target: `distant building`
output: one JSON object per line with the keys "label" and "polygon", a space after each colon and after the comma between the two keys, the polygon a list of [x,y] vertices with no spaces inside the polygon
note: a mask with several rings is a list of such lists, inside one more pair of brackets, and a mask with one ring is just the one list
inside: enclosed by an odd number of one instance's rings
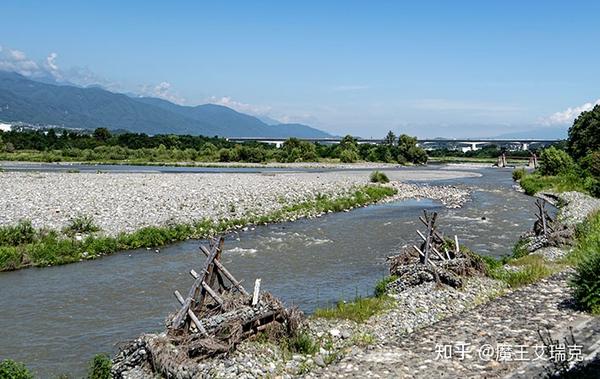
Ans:
{"label": "distant building", "polygon": [[10,124],[0,123],[0,131],[6,132],[11,131],[12,127],[12,125]]}

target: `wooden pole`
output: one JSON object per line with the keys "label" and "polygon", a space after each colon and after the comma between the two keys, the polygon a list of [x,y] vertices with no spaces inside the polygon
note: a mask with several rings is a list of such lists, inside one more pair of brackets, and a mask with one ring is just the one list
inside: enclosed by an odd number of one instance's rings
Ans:
{"label": "wooden pole", "polygon": [[[218,270],[223,273],[232,284],[243,294],[247,296],[250,294],[243,288],[243,286],[235,278],[219,261],[215,261],[214,263]],[[201,245],[200,249],[203,254],[207,256],[210,252],[205,247]]]}
{"label": "wooden pole", "polygon": [[[444,256],[433,246],[431,246],[432,250],[437,254],[440,259],[445,260]],[[427,238],[418,230],[416,230],[416,231],[422,240],[425,242],[427,241]]]}
{"label": "wooden pole", "polygon": [[[418,247],[413,245],[413,247],[419,254],[423,259],[425,256],[425,255]],[[436,267],[434,263],[430,260],[428,260],[428,263],[432,265],[434,267]]]}
{"label": "wooden pole", "polygon": [[[193,312],[189,309],[188,309],[187,313],[190,318],[198,330],[198,331],[204,335],[207,335],[207,333],[201,322]],[[179,291],[175,290],[174,293],[175,296],[181,305],[185,305],[185,301]]]}
{"label": "wooden pole", "polygon": [[252,306],[258,305],[260,287],[261,283],[261,279],[259,278],[255,280],[254,291],[253,290]]}

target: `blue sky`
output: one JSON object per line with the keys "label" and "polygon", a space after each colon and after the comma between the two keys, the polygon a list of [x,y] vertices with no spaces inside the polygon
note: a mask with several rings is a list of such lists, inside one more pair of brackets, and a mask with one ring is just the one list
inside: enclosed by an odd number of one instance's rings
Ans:
{"label": "blue sky", "polygon": [[268,116],[287,122],[303,122],[333,133],[380,137],[389,129],[427,137],[489,136],[538,128],[550,131],[570,124],[574,115],[600,99],[599,2],[595,1],[266,1],[31,1],[3,0],[0,27],[0,68],[33,68],[26,72],[35,75],[36,68],[79,84],[99,83],[112,90],[159,96],[189,105],[211,102],[224,104],[248,113]]}

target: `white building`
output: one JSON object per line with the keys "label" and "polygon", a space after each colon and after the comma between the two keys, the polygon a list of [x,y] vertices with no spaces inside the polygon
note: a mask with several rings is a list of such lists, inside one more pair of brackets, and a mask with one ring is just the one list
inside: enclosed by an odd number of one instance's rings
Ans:
{"label": "white building", "polygon": [[11,125],[11,124],[0,123],[0,131],[7,132],[7,131],[11,131],[12,126]]}

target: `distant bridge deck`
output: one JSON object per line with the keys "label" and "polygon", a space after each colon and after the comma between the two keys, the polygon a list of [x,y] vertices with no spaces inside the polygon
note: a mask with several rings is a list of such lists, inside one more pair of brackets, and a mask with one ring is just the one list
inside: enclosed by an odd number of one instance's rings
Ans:
{"label": "distant bridge deck", "polygon": [[[504,147],[512,147],[516,149],[528,150],[531,145],[538,146],[546,146],[562,141],[558,139],[505,139],[483,138],[449,139],[417,139],[418,145],[424,148],[441,148],[446,147],[454,149],[471,150],[477,150],[483,146],[492,144]],[[227,139],[232,142],[258,142],[269,143],[281,146],[288,138],[250,137],[232,137]],[[342,137],[328,137],[324,138],[297,138],[301,140],[315,143],[328,144],[335,144],[341,142]],[[357,138],[358,144],[380,144],[384,143],[384,139],[361,138]]]}

